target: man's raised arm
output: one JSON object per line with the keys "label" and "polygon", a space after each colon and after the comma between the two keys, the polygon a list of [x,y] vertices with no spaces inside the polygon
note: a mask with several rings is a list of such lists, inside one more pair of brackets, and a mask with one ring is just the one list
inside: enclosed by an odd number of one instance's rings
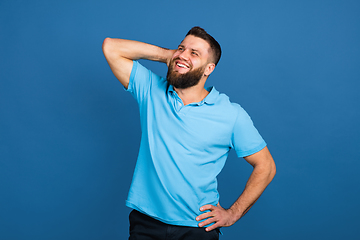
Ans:
{"label": "man's raised arm", "polygon": [[168,65],[172,56],[174,51],[149,44],[141,42],[129,40],[121,39],[110,38],[106,38],[103,43],[103,52],[108,63],[112,71],[116,77],[123,85],[126,89],[128,86],[131,72],[133,64],[133,60],[144,59],[166,63]]}

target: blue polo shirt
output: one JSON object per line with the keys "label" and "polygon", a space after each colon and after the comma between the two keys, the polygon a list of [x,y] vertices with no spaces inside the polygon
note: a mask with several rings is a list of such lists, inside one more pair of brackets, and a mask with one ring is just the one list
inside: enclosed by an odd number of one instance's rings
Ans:
{"label": "blue polo shirt", "polygon": [[213,87],[208,88],[209,94],[201,101],[184,106],[181,99],[165,79],[155,74],[134,60],[128,90],[138,102],[140,113],[142,135],[138,157],[126,205],[152,217],[168,224],[197,227],[199,222],[194,219],[201,214],[199,208],[206,204],[216,205],[220,199],[217,189],[217,176],[223,168],[230,149],[234,149],[239,157],[247,156],[257,152],[264,148],[266,144],[256,129],[247,113],[237,104],[231,103],[225,94],[221,94]]}

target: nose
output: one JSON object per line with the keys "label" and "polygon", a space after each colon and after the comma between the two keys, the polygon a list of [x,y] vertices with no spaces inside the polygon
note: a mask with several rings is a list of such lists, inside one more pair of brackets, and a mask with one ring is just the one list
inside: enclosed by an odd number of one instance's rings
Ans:
{"label": "nose", "polygon": [[189,52],[186,50],[182,51],[179,55],[180,60],[181,59],[188,60],[189,58]]}

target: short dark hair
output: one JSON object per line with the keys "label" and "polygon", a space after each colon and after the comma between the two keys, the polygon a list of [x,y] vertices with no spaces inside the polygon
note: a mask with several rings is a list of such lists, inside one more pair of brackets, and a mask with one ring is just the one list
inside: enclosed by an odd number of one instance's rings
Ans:
{"label": "short dark hair", "polygon": [[186,35],[186,36],[191,35],[198,37],[208,42],[213,52],[213,58],[215,65],[217,65],[220,59],[221,55],[221,49],[220,45],[211,35],[206,32],[203,28],[196,26],[197,27],[193,27]]}

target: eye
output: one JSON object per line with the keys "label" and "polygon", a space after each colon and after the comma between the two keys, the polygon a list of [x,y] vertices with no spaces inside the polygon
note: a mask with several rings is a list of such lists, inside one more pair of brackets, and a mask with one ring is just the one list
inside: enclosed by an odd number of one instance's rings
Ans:
{"label": "eye", "polygon": [[180,51],[184,51],[184,48],[181,46],[179,46],[178,49]]}
{"label": "eye", "polygon": [[198,56],[198,53],[194,51],[193,50],[192,55],[197,56]]}

